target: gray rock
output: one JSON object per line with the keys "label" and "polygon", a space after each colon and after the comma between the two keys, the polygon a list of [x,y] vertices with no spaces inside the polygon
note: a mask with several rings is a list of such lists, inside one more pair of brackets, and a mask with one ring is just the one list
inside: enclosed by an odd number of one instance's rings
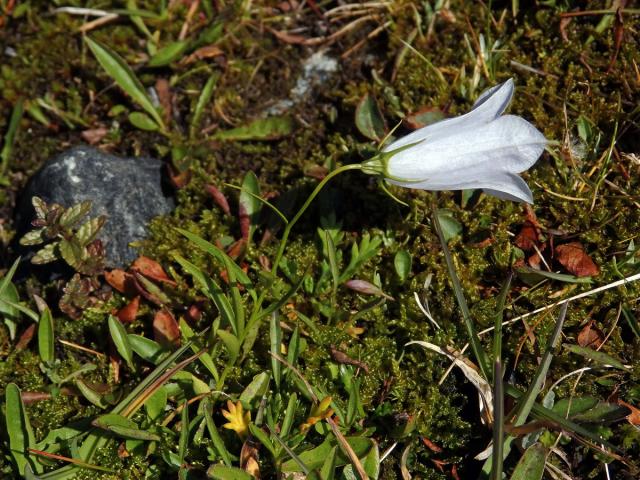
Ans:
{"label": "gray rock", "polygon": [[70,149],[51,159],[32,177],[21,195],[16,215],[16,222],[20,236],[28,231],[30,222],[36,216],[30,200],[34,196],[39,196],[48,203],[54,202],[69,207],[85,200],[92,200],[91,217],[106,215],[107,220],[99,236],[106,250],[108,267],[125,267],[138,256],[135,250],[128,244],[145,238],[147,224],[154,216],[170,213],[175,202],[162,182],[162,163],[152,158],[123,158],[110,155],[90,147],[82,146]]}

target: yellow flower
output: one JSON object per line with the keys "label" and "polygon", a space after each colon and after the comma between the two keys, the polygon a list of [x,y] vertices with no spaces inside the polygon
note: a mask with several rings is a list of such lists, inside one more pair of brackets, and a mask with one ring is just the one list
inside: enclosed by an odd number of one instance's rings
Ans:
{"label": "yellow flower", "polygon": [[243,413],[243,408],[241,402],[239,401],[235,404],[230,401],[227,401],[227,405],[228,411],[223,409],[222,414],[229,422],[223,425],[223,428],[234,430],[239,435],[241,439],[245,439],[247,436],[249,425],[251,418],[251,413],[248,411]]}
{"label": "yellow flower", "polygon": [[329,408],[332,400],[331,396],[327,396],[317,405],[312,407],[309,416],[306,420],[301,426],[300,429],[302,432],[306,432],[309,428],[318,422],[324,419],[329,418],[333,415],[334,411],[333,409]]}

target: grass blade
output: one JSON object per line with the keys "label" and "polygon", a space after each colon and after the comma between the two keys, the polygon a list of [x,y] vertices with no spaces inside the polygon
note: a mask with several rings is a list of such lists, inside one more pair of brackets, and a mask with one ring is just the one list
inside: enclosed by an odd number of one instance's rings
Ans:
{"label": "grass blade", "polygon": [[[534,406],[536,398],[540,391],[544,383],[553,355],[553,350],[558,342],[567,311],[568,302],[565,302],[562,306],[552,334],[547,343],[542,359],[534,377],[526,393],[520,396],[516,409],[513,422],[513,426],[519,426],[525,423]],[[509,454],[514,437],[508,436],[503,443],[503,452],[502,459],[505,459]],[[492,469],[492,462],[500,460],[500,457],[494,455],[484,463],[483,470],[487,475]]]}
{"label": "grass blade", "polygon": [[497,313],[495,320],[493,354],[494,363],[493,370],[493,383],[494,387],[493,398],[494,401],[493,410],[494,421],[493,426],[493,449],[492,458],[499,461],[492,461],[492,471],[491,478],[494,480],[502,480],[503,470],[504,422],[504,394],[502,373],[503,369],[502,360],[502,323],[504,315],[504,309],[512,278],[511,273],[502,288],[498,301]]}
{"label": "grass blade", "polygon": [[486,379],[491,378],[489,364],[485,353],[482,347],[467,304],[462,287],[456,272],[452,257],[447,244],[438,216],[437,208],[433,207],[432,221],[441,244],[447,267],[458,304],[461,311],[469,339],[476,361],[479,366],[481,371]]}

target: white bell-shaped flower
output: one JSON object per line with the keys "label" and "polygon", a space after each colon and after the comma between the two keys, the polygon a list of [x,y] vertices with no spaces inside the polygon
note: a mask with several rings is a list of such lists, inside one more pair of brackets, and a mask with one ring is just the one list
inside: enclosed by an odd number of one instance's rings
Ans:
{"label": "white bell-shaped flower", "polygon": [[364,163],[364,171],[368,173],[381,173],[388,182],[408,188],[431,190],[483,189],[487,193],[500,198],[533,203],[532,193],[526,183],[518,174],[530,168],[543,152],[547,141],[541,132],[523,118],[512,115],[502,115],[512,99],[514,88],[512,79],[487,90],[478,98],[471,111],[461,116],[441,121],[417,130],[389,144],[376,158]]}

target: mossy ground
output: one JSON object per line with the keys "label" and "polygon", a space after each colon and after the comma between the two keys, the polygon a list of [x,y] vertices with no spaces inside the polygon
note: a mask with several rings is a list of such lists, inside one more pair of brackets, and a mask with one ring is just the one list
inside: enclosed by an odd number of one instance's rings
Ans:
{"label": "mossy ground", "polygon": [[[188,151],[190,182],[177,193],[178,206],[172,216],[154,220],[140,252],[160,262],[180,282],[172,292],[177,317],[202,297],[172,258],[176,252],[214,276],[216,265],[172,228],[177,226],[227,246],[241,235],[238,217],[222,213],[205,189],[207,183],[219,186],[236,209],[237,192],[223,183],[240,184],[247,170],[256,172],[262,193],[274,193],[274,203],[291,216],[318,181],[306,172],[361,160],[375,148],[355,127],[353,112],[366,94],[374,95],[389,126],[426,106],[441,109],[448,117],[465,112],[483,89],[513,76],[518,87],[510,111],[533,122],[553,143],[533,169],[523,175],[535,194],[534,210],[546,236],[558,243],[578,240],[601,270],[590,286],[545,279],[535,285],[516,276],[508,299],[508,315],[514,317],[587,289],[637,273],[639,158],[639,42],[636,13],[623,13],[624,35],[616,57],[618,25],[615,15],[590,14],[562,23],[561,12],[607,9],[615,2],[550,2],[513,11],[511,2],[413,2],[398,1],[382,7],[369,3],[333,24],[320,17],[338,3],[318,2],[301,7],[293,2],[215,2],[221,10],[198,10],[186,38],[196,38],[215,20],[222,24],[222,34],[212,40],[223,53],[189,63],[177,61],[160,68],[146,68],[148,39],[125,14],[87,34],[121,54],[147,87],[168,79],[172,95],[172,136],[140,131],[128,123],[126,112],[137,108],[103,71],[77,32],[84,18],[55,12],[43,2],[20,2],[9,16],[1,13],[12,2],[0,1],[0,131],[5,132],[13,106],[21,97],[28,103],[10,158],[6,187],[0,192],[2,266],[7,269],[14,260],[12,214],[19,189],[46,158],[84,140],[81,132],[105,126],[107,132],[97,145],[116,154],[156,156],[169,163],[177,142]],[[332,346],[368,365],[369,374],[360,371],[363,414],[352,427],[352,433],[367,431],[385,448],[397,439],[400,443],[382,467],[381,478],[400,478],[403,462],[417,478],[451,478],[453,464],[461,478],[475,478],[482,464],[471,458],[488,444],[492,432],[479,421],[477,394],[456,370],[438,385],[450,362],[407,342],[417,340],[459,348],[468,342],[438,240],[430,223],[434,193],[393,190],[409,207],[398,205],[360,173],[347,173],[330,184],[296,228],[285,256],[319,283],[321,277],[322,241],[316,228],[333,223],[343,234],[335,244],[345,266],[352,244],[367,234],[382,238],[382,250],[356,273],[368,282],[379,276],[382,289],[395,299],[358,314],[372,299],[340,286],[337,306],[331,308],[332,288],[304,288],[289,302],[285,325],[304,329],[299,371],[309,382],[330,394],[340,409],[349,408],[343,377],[356,369],[338,365],[330,354]],[[449,244],[478,329],[493,325],[498,290],[521,252],[513,242],[525,219],[524,206],[476,194],[469,199],[456,191],[437,195],[438,208],[447,208],[464,228]],[[601,350],[634,367],[628,372],[596,371],[574,386],[570,379],[557,386],[556,398],[588,395],[613,402],[619,399],[638,406],[640,341],[633,329],[640,287],[632,284],[572,302],[563,333],[563,342],[573,344],[589,319],[608,336]],[[296,124],[290,136],[270,141],[223,142],[205,137],[183,140],[202,88],[213,71],[221,74],[200,126],[209,133],[249,123],[274,103],[288,97],[306,57],[321,48],[340,60],[339,71],[288,112]],[[508,327],[503,339],[509,381],[526,390],[555,321],[554,311]],[[40,364],[35,343],[19,350],[0,324],[0,386],[14,381],[24,392],[50,392],[53,381]],[[56,338],[108,353],[107,313],[125,304],[124,297],[118,294],[74,321],[56,312]],[[53,398],[27,405],[38,442],[51,430],[101,413],[81,396],[53,393]],[[150,369],[144,362],[114,385],[109,359],[57,344],[55,372],[63,378],[89,361],[98,367],[83,378],[119,390],[131,389]],[[104,478],[144,478],[149,465],[154,476],[171,470],[166,460],[176,440],[169,436],[150,454],[119,455],[115,442],[92,460],[122,473]],[[238,396],[256,374],[271,369],[269,328],[265,323],[252,350],[230,373],[223,388],[226,394]],[[624,461],[609,465],[616,479],[638,472],[639,432],[623,422],[600,427],[612,443],[625,446]],[[281,232],[275,216],[262,215],[255,238],[243,258],[257,280],[261,256],[274,259],[277,243],[260,239],[267,230],[276,238]],[[572,467],[550,458],[553,464],[580,478],[601,478],[606,465],[598,454],[576,443],[568,450]],[[172,2],[165,18],[143,18],[151,30],[160,32],[159,46],[177,40],[191,2]],[[557,349],[547,381],[548,385],[590,361]],[[330,41],[311,47],[276,32],[302,32],[305,37],[321,37],[367,15],[372,16]],[[190,477],[200,478],[208,466],[208,439],[189,447]],[[44,293],[54,307],[59,286],[29,280],[20,285],[21,299]],[[145,304],[129,332],[152,336],[153,306]],[[393,266],[397,251],[406,250],[412,257],[411,274],[402,282]],[[443,330],[435,330],[416,305],[414,292],[429,299],[431,311]],[[0,471],[9,478],[16,475],[3,437]],[[203,317],[191,326],[197,330],[209,327],[217,309],[205,303]],[[401,435],[397,424],[408,415],[415,419],[415,431]],[[229,449],[239,455],[241,444],[232,433],[222,432]],[[208,383],[208,372],[198,363],[189,368]],[[106,9],[121,7],[109,2],[86,2],[87,6]],[[138,8],[157,12],[156,2],[137,1]],[[426,438],[444,450],[436,454],[419,439]],[[306,439],[311,445],[321,442],[322,430]],[[296,312],[311,319],[313,331],[296,317]],[[96,472],[84,471],[76,478],[96,478]],[[305,406],[301,406],[295,422],[304,422]],[[225,365],[225,355],[214,359],[219,369]],[[25,318],[18,328],[21,334],[31,321]],[[285,329],[283,341],[287,345],[293,334]],[[422,285],[432,275],[428,292]]]}

